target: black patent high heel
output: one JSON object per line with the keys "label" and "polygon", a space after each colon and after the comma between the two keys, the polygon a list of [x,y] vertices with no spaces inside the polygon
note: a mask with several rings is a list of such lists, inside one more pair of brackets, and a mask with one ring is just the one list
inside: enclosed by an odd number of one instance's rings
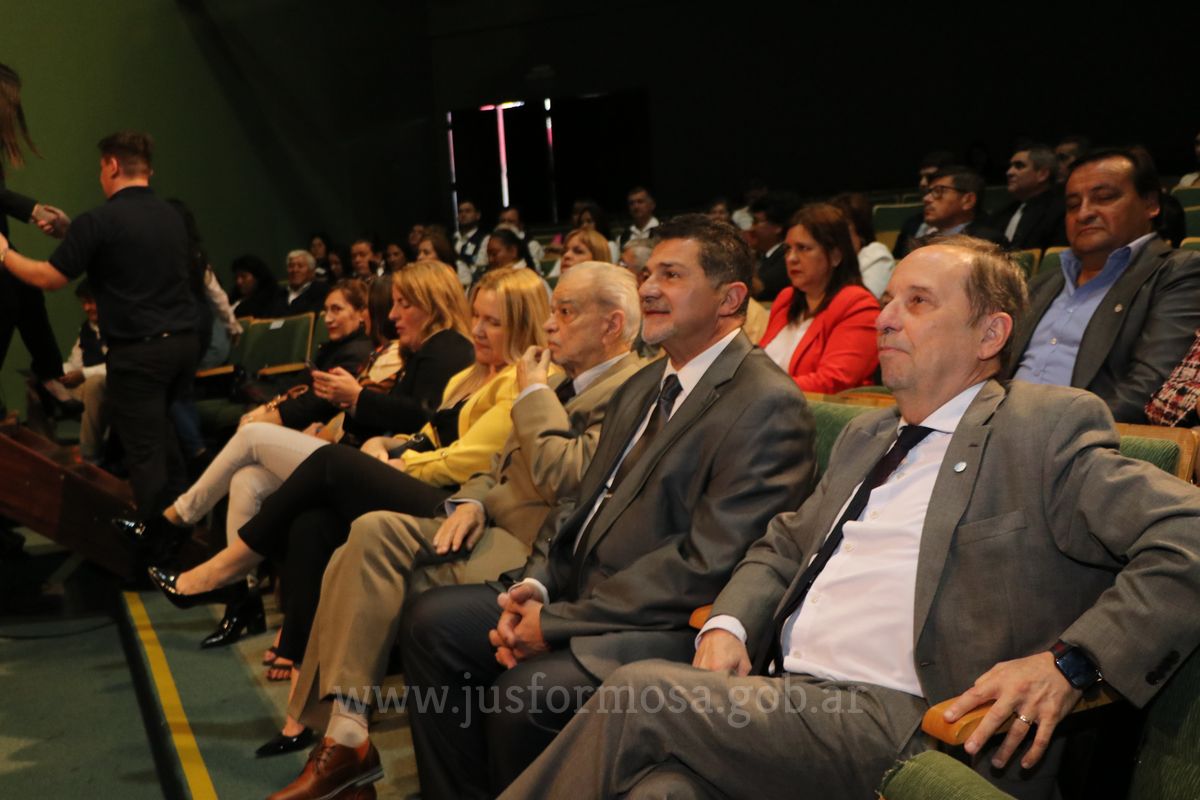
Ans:
{"label": "black patent high heel", "polygon": [[244,589],[232,591],[233,596],[227,602],[224,615],[217,628],[208,636],[203,639],[200,645],[202,649],[228,645],[238,641],[244,633],[249,635],[265,633],[266,629],[265,612],[260,594],[255,590],[250,590],[243,581],[240,585]]}
{"label": "black patent high heel", "polygon": [[188,609],[200,604],[225,602],[230,595],[228,587],[222,587],[204,592],[189,594],[184,594],[178,591],[176,584],[180,573],[171,571],[154,566],[149,566],[148,573],[151,581],[164,595],[172,604],[181,609]]}

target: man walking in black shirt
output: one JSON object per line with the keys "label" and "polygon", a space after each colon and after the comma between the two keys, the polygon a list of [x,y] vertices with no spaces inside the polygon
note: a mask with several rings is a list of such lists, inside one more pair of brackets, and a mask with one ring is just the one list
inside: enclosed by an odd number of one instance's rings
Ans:
{"label": "man walking in black shirt", "polygon": [[124,130],[100,140],[100,183],[108,202],[79,216],[72,224],[65,239],[47,261],[37,261],[8,250],[8,242],[0,235],[0,263],[18,279],[43,289],[57,289],[86,272],[97,301],[101,331],[108,343],[108,396],[112,423],[124,446],[140,518],[154,520],[168,503],[187,487],[184,466],[168,416],[168,404],[192,380],[198,356],[197,338],[192,328],[194,298],[189,291],[187,238],[181,216],[149,189],[153,142],[148,134]]}

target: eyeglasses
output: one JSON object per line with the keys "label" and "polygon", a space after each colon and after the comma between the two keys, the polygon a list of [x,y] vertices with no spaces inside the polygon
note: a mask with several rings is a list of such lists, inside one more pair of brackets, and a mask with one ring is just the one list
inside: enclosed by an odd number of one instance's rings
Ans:
{"label": "eyeglasses", "polygon": [[950,191],[964,193],[963,191],[956,188],[957,187],[942,185],[936,185],[928,188],[925,193],[925,196],[932,196],[937,200],[941,200],[945,193]]}

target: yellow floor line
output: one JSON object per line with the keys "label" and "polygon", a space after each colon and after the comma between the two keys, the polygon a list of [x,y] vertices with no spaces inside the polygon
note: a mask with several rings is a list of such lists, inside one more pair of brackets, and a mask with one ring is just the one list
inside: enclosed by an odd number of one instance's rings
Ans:
{"label": "yellow floor line", "polygon": [[136,630],[146,654],[152,679],[155,684],[166,721],[193,800],[217,800],[216,792],[185,714],[184,709],[163,650],[139,595],[133,592],[125,592],[124,596]]}

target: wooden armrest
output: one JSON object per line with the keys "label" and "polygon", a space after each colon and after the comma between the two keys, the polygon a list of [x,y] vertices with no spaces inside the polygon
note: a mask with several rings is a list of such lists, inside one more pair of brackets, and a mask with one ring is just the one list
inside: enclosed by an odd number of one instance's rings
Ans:
{"label": "wooden armrest", "polygon": [[[925,714],[921,726],[923,731],[941,742],[960,747],[971,736],[995,702],[990,701],[966,713],[956,723],[947,723],[942,716],[952,703],[952,698],[932,706]],[[1072,710],[1072,714],[1109,704],[1119,699],[1119,695],[1107,685],[1102,685],[1084,694]],[[1012,715],[996,730],[996,735],[1007,731],[1016,717]]]}
{"label": "wooden armrest", "polygon": [[195,371],[195,378],[205,378],[232,374],[234,370],[234,365],[221,365],[213,367]]}
{"label": "wooden armrest", "polygon": [[302,371],[308,366],[302,362],[289,363],[265,367],[259,370],[258,375],[261,377],[267,377],[282,374]]}
{"label": "wooden armrest", "polygon": [[701,629],[707,621],[711,613],[713,607],[712,603],[696,608],[689,617],[689,626],[697,630]]}

